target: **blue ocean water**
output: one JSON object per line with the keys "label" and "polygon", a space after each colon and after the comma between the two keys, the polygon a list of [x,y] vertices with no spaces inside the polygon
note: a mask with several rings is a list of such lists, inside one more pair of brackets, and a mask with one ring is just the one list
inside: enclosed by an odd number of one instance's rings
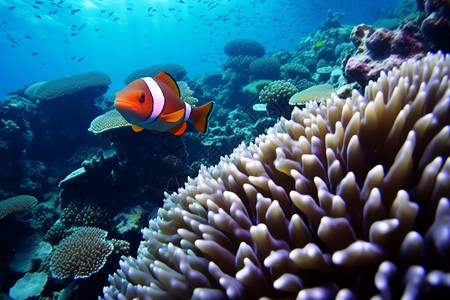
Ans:
{"label": "blue ocean water", "polygon": [[341,24],[355,25],[362,23],[370,23],[395,7],[401,0],[356,1],[352,0],[329,1],[325,0],[254,0],[250,1],[232,0],[162,0],[140,1],[100,0],[81,1],[77,0],[45,0],[39,1],[1,0],[0,8],[0,97],[32,83],[90,71],[103,71],[113,78],[107,95],[111,95],[124,87],[123,79],[134,70],[155,64],[176,63],[184,65],[190,78],[212,72],[220,66],[226,58],[222,48],[228,41],[239,38],[248,38],[258,41],[266,47],[266,51],[293,50],[302,38],[326,20],[328,9],[345,13]]}

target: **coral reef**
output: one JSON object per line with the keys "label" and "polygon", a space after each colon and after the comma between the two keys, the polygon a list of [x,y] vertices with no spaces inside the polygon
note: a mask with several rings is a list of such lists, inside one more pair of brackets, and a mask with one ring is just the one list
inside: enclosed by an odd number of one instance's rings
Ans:
{"label": "coral reef", "polygon": [[131,73],[124,79],[124,82],[127,86],[131,82],[137,79],[144,77],[154,77],[159,73],[163,71],[171,75],[176,81],[183,80],[187,74],[187,70],[182,66],[178,64],[170,63],[165,64],[159,64],[136,70]]}
{"label": "coral reef", "polygon": [[426,41],[429,45],[431,49],[435,50],[440,49],[443,51],[448,52],[450,51],[450,5],[449,1],[435,0],[423,0],[420,2],[424,3],[420,8],[425,11],[426,17],[422,22],[420,27],[421,31],[425,37]]}
{"label": "coral reef", "polygon": [[106,240],[107,232],[98,228],[92,227],[83,227],[62,240],[52,255],[50,263],[50,269],[51,275],[55,278],[62,279],[74,274],[75,279],[80,278],[86,278],[99,271],[106,262],[107,257],[111,254],[114,249],[113,243]]}
{"label": "coral reef", "polygon": [[250,56],[261,57],[265,54],[265,50],[264,46],[259,43],[258,42],[246,39],[236,39],[238,40],[233,40],[227,43],[224,47],[224,51],[228,56],[233,57],[242,55],[243,56]]}
{"label": "coral reef", "polygon": [[378,29],[363,24],[355,27],[352,32],[352,41],[357,49],[358,54],[347,59],[344,63],[345,76],[350,79],[358,82],[360,85],[365,86],[369,81],[377,78],[381,71],[387,71],[400,64],[410,58],[424,54],[428,50],[422,41],[422,37],[413,29],[409,28],[400,28],[394,31],[390,31],[384,28]]}
{"label": "coral reef", "polygon": [[28,195],[18,195],[20,196],[16,196],[0,201],[0,219],[1,219],[13,213],[21,211],[28,210],[32,208],[37,204],[37,200],[34,196]]}
{"label": "coral reef", "polygon": [[447,234],[441,234],[448,226],[450,211],[448,180],[450,172],[449,116],[450,102],[450,55],[429,55],[420,61],[410,60],[387,75],[382,72],[377,82],[372,82],[366,87],[364,97],[355,90],[351,98],[343,100],[334,95],[323,104],[311,102],[302,110],[294,109],[291,120],[283,119],[248,147],[241,145],[214,167],[201,169],[197,178],[188,180],[184,189],[170,195],[166,194],[165,204],[143,232],[144,239],[139,247],[137,259],[123,256],[120,270],[108,279],[112,285],[104,288],[105,299],[157,298],[162,299],[194,299],[293,298],[305,299],[364,298],[424,298],[450,291]]}

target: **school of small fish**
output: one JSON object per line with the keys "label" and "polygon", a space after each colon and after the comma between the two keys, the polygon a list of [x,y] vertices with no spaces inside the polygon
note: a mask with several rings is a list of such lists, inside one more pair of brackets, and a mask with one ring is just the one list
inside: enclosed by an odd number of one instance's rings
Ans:
{"label": "school of small fish", "polygon": [[[161,22],[166,21],[175,22],[182,26],[191,26],[190,36],[197,37],[200,31],[211,36],[211,41],[218,40],[230,40],[236,38],[235,33],[240,31],[245,32],[264,45],[292,44],[294,48],[300,36],[307,34],[311,29],[304,25],[312,22],[308,19],[311,13],[320,10],[327,11],[326,1],[304,0],[276,0],[272,1],[260,0],[243,1],[229,0],[224,1],[206,0],[175,0],[167,2],[151,1],[143,12],[142,4],[137,5],[130,0],[120,5],[109,5],[108,1],[104,0],[77,1],[71,0],[42,0],[40,1],[30,1],[29,5],[34,16],[39,22],[50,22],[55,18],[61,18],[68,27],[65,31],[65,38],[60,42],[70,45],[78,38],[88,32],[97,36],[99,43],[109,34],[99,26],[91,26],[84,18],[80,18],[84,12],[84,5],[89,4],[89,14],[94,6],[96,13],[95,18],[100,19],[107,26],[114,25],[119,26],[133,13],[135,17],[156,18]],[[25,35],[8,31],[9,22],[7,16],[25,8],[18,6],[8,6],[8,14],[2,16],[0,27],[0,35],[4,33],[11,47],[25,47],[24,41],[29,40],[32,48],[32,42],[37,39],[31,30]],[[84,61],[85,57],[68,51],[67,60],[80,63]],[[212,53],[198,57],[198,64],[212,59],[214,55]],[[40,53],[30,48],[30,55],[39,57]],[[142,35],[143,40],[149,40],[151,33]],[[223,28],[234,28],[233,33],[224,31]],[[277,32],[276,36],[265,33],[270,29],[270,33]],[[263,10],[267,5],[268,11]],[[338,0],[334,2],[341,2],[344,0]],[[45,60],[40,64],[45,65]],[[254,11],[253,15],[248,13]],[[150,50],[153,45],[149,45]]]}

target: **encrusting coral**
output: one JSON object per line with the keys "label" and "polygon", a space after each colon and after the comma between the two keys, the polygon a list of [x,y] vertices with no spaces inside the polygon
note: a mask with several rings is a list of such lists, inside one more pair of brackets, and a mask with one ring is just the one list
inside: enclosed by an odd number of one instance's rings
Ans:
{"label": "encrusting coral", "polygon": [[197,178],[188,180],[184,188],[171,195],[166,194],[165,204],[142,232],[144,239],[140,245],[137,258],[122,257],[119,270],[109,278],[110,286],[104,288],[104,298],[109,299],[269,299],[335,299],[378,298],[388,299],[430,297],[450,290],[450,275],[448,230],[450,217],[450,188],[448,184],[450,173],[450,80],[450,55],[429,54],[420,61],[410,60],[386,74],[382,72],[377,82],[370,82],[363,96],[356,91],[345,101],[333,95],[322,104],[311,102],[302,111],[294,107],[291,120],[283,119],[248,146],[242,144],[229,156],[223,157],[217,166],[201,169]]}

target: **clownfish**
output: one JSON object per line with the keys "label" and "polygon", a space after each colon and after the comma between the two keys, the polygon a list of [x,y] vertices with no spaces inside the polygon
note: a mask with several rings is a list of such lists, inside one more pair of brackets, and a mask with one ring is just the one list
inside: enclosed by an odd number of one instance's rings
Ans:
{"label": "clownfish", "polygon": [[207,129],[209,117],[213,107],[213,101],[199,107],[192,107],[187,103],[180,99],[180,92],[176,82],[168,73],[162,72],[153,77],[143,77],[132,82],[123,89],[115,94],[114,106],[120,113],[126,121],[132,124],[132,129],[136,132],[146,129],[156,132],[168,132],[175,135],[180,135],[184,133],[187,127],[187,122],[192,123],[200,132],[205,133]]}

